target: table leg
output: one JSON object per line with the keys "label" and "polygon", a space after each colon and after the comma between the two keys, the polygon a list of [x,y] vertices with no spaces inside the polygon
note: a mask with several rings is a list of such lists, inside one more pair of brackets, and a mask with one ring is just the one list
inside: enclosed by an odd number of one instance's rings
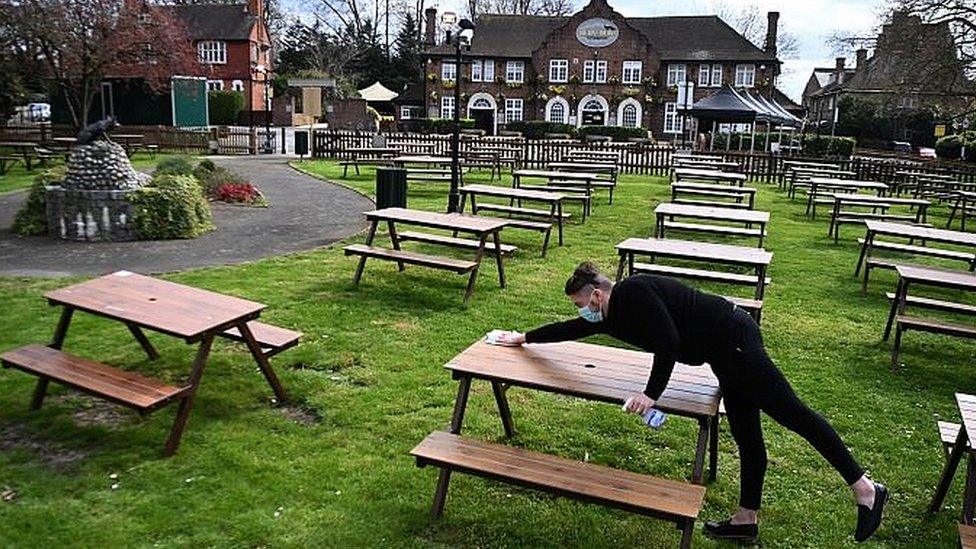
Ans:
{"label": "table leg", "polygon": [[708,482],[713,482],[716,478],[717,474],[718,450],[718,436],[720,416],[717,412],[713,418],[712,418],[709,430],[710,435],[709,448],[709,469]]}
{"label": "table leg", "polygon": [[765,288],[766,282],[765,283],[766,273],[766,265],[759,265],[756,270],[757,278],[757,285],[755,293],[755,300],[762,300],[764,295]]}
{"label": "table leg", "polygon": [[811,186],[808,190],[808,196],[805,214],[809,216],[811,212],[811,207],[813,203],[813,197],[816,193],[816,189],[817,185],[811,182]]}
{"label": "table leg", "polygon": [[[354,275],[354,285],[358,285],[364,269],[367,258],[366,256],[362,256],[359,261],[357,268]],[[378,219],[373,219],[365,244],[369,247],[373,242],[379,221]]]}
{"label": "table leg", "polygon": [[705,457],[709,435],[709,419],[705,418],[699,418],[699,431],[696,445],[695,458],[693,463],[692,482],[696,484],[703,484],[703,473]]}
{"label": "table leg", "polygon": [[502,244],[500,240],[500,230],[493,231],[493,241],[495,248],[495,254],[500,286],[504,289],[506,285],[502,254]]}
{"label": "table leg", "polygon": [[[398,251],[401,249],[394,222],[391,220],[387,220],[387,226],[393,248]],[[405,267],[403,261],[397,261],[398,269],[401,272],[405,270]]]}
{"label": "table leg", "polygon": [[280,382],[270,364],[267,356],[262,350],[246,322],[241,321],[237,325],[240,333],[262,373],[271,387],[279,404],[283,404],[288,402],[290,398]]}
{"label": "table leg", "polygon": [[[453,434],[460,434],[469,393],[471,382],[471,377],[462,377],[459,381],[459,385],[452,419],[449,430]],[[431,515],[433,519],[437,519],[442,515],[450,480],[451,471],[445,468],[440,470],[431,511]]]}
{"label": "table leg", "polygon": [[964,494],[963,497],[962,523],[969,525],[973,524],[974,507],[976,507],[976,459],[970,451],[967,455],[967,465]]}
{"label": "table leg", "polygon": [[510,410],[509,404],[507,400],[507,394],[508,387],[496,381],[492,381],[491,384],[493,392],[499,411],[506,437],[510,438],[514,437],[516,433]]}
{"label": "table leg", "polygon": [[903,303],[907,294],[907,282],[903,279],[899,279],[894,299],[892,301],[887,322],[885,328],[883,335],[883,341],[887,341],[896,315],[899,309],[899,305],[902,304],[900,309],[904,310],[904,306]]}
{"label": "table leg", "polygon": [[623,274],[627,259],[627,252],[621,251],[619,253],[619,258],[618,267],[616,275],[616,282],[620,282],[623,278]]}
{"label": "table leg", "polygon": [[214,333],[205,335],[199,346],[188,383],[189,390],[181,399],[175,420],[164,448],[163,455],[167,457],[174,455],[179,446],[198,387],[213,343]]}
{"label": "table leg", "polygon": [[874,235],[872,231],[868,230],[866,234],[856,266],[855,273],[856,278],[859,274],[862,266],[867,256],[867,253],[872,241],[873,241]]}
{"label": "table leg", "polygon": [[559,244],[561,247],[564,243],[563,232],[563,213],[562,202],[558,201],[556,207],[557,212],[558,238]]}
{"label": "table leg", "polygon": [[464,296],[463,303],[467,303],[473,293],[474,287],[479,269],[484,253],[486,245],[486,241],[488,237],[487,233],[481,235],[476,255],[474,260],[476,264],[471,272]]}
{"label": "table leg", "polygon": [[[62,348],[74,311],[72,307],[65,306],[62,311],[51,342],[48,346],[54,349],[60,350]],[[49,382],[46,378],[39,378],[35,386],[30,405],[30,410],[36,410],[40,409],[46,394]]]}
{"label": "table leg", "polygon": [[950,486],[959,462],[969,443],[968,436],[964,427],[960,426],[958,434],[952,449],[949,455],[932,500],[928,509],[930,513],[935,513],[939,511]]}
{"label": "table leg", "polygon": [[159,358],[159,354],[139,326],[131,323],[126,323],[127,327],[146,353],[150,360],[155,360]]}

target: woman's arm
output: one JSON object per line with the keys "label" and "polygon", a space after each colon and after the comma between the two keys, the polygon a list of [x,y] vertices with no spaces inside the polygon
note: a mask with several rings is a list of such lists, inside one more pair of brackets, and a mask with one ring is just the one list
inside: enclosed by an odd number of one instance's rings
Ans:
{"label": "woman's arm", "polygon": [[549,324],[535,329],[526,333],[525,336],[526,343],[547,343],[581,339],[585,337],[597,334],[602,333],[602,322],[590,322],[581,318],[576,318],[571,320]]}

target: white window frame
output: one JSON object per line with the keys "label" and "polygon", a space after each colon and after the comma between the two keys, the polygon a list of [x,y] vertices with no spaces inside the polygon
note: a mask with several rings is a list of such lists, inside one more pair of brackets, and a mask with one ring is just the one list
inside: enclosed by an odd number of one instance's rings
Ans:
{"label": "white window frame", "polygon": [[495,78],[494,63],[494,59],[483,59],[482,62],[482,76],[484,82],[493,82]]}
{"label": "white window frame", "polygon": [[[643,109],[639,101],[633,98],[627,98],[621,102],[617,109],[617,125],[623,127],[641,128],[643,120]],[[629,108],[633,108],[635,117],[633,126],[629,126],[624,123],[624,113]]]}
{"label": "white window frame", "polygon": [[476,59],[471,62],[470,76],[472,82],[482,82],[483,76],[482,74],[483,64],[482,60]]}
{"label": "white window frame", "polygon": [[523,99],[519,98],[506,98],[504,107],[505,113],[505,119],[506,123],[518,121],[522,121],[524,118],[524,106]]}
{"label": "white window frame", "polygon": [[711,68],[711,80],[710,87],[721,87],[723,78],[723,66],[720,64],[713,64]]}
{"label": "white window frame", "polygon": [[507,61],[506,66],[506,77],[505,79],[507,83],[522,83],[524,80],[524,61]]}
{"label": "white window frame", "polygon": [[676,86],[686,81],[687,67],[685,63],[676,63],[672,64],[669,64],[667,70],[667,81],[666,79],[667,86]]}
{"label": "white window frame", "polygon": [[441,98],[440,114],[440,118],[453,119],[454,110],[455,106],[454,101],[454,97],[446,95]]}
{"label": "white window frame", "polygon": [[215,79],[213,80],[207,80],[207,92],[214,91],[224,91],[224,84],[222,80]]}
{"label": "white window frame", "polygon": [[568,82],[568,67],[569,63],[567,59],[551,59],[549,66],[549,81],[553,83],[564,83]]}
{"label": "white window frame", "polygon": [[227,64],[227,45],[225,41],[217,40],[206,40],[198,42],[197,46],[198,50],[198,58],[201,64]]}
{"label": "white window frame", "polygon": [[596,64],[595,60],[585,60],[584,63],[582,81],[584,83],[591,83],[595,82]]}
{"label": "white window frame", "polygon": [[[561,97],[552,97],[547,105],[545,112],[545,118],[547,122],[567,124],[569,123],[569,105],[567,101]],[[562,110],[562,120],[553,120],[552,115],[552,110],[557,104]]]}
{"label": "white window frame", "polygon": [[710,86],[711,66],[712,65],[706,64],[699,65],[698,80],[698,87],[706,87]]}
{"label": "white window frame", "polygon": [[606,83],[608,75],[608,61],[604,60],[596,60],[596,68],[595,83]]}
{"label": "white window frame", "polygon": [[457,68],[456,64],[452,61],[448,61],[444,60],[446,61],[442,61],[441,72],[441,77],[442,81],[448,82],[452,82],[456,81],[457,73]]}
{"label": "white window frame", "polygon": [[677,103],[673,102],[666,102],[664,105],[664,119],[663,132],[667,134],[681,134],[683,131],[683,118],[677,109]]}
{"label": "white window frame", "polygon": [[408,120],[412,118],[411,106],[400,106],[400,120]]}
{"label": "white window frame", "polygon": [[735,71],[735,86],[738,87],[750,88],[755,87],[756,66],[753,64],[737,64]]}
{"label": "white window frame", "polygon": [[233,80],[231,86],[232,91],[241,92],[245,91],[244,90],[244,84],[242,80]]}
{"label": "white window frame", "polygon": [[642,61],[636,60],[624,60],[622,66],[622,75],[621,82],[624,84],[638,84],[641,82],[642,74]]}

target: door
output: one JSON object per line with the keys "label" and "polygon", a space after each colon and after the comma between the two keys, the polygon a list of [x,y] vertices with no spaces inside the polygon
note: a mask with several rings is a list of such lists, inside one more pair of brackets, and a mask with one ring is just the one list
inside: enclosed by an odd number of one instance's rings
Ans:
{"label": "door", "polygon": [[487,135],[494,135],[494,109],[472,109],[471,111],[474,122],[474,127],[477,129],[484,130]]}

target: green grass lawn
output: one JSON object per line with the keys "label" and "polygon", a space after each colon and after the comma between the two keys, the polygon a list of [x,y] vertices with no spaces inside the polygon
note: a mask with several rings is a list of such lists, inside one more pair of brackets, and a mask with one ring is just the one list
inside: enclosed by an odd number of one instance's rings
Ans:
{"label": "green grass lawn", "polygon": [[[266,320],[305,332],[303,344],[272,359],[282,381],[298,402],[298,408],[278,409],[269,405],[270,390],[243,349],[225,341],[216,344],[179,454],[163,460],[159,453],[176,411],[170,407],[143,419],[56,388],[41,412],[27,411],[34,379],[15,371],[0,371],[0,492],[11,489],[17,497],[0,505],[0,545],[23,547],[82,546],[353,547],[503,546],[676,547],[680,534],[671,524],[455,474],[444,518],[434,525],[427,520],[437,470],[416,468],[407,453],[424,435],[449,423],[456,385],[441,365],[492,328],[528,328],[576,314],[562,294],[562,283],[578,262],[589,258],[610,269],[616,263],[614,245],[626,237],[650,234],[653,206],[668,194],[664,178],[624,176],[611,207],[602,193],[585,225],[569,224],[564,245],[539,258],[540,234],[508,230],[502,237],[521,249],[506,265],[509,288],[499,289],[493,262],[485,262],[471,303],[460,304],[466,277],[414,267],[400,274],[392,263],[370,262],[358,290],[350,284],[356,260],[344,257],[339,246],[234,266],[182,272],[165,278],[268,303]],[[879,340],[895,275],[878,271],[865,297],[853,275],[858,230],[846,226],[839,246],[826,239],[826,219],[806,220],[801,206],[770,185],[759,184],[758,208],[772,211],[768,248],[775,253],[762,323],[769,351],[803,398],[831,421],[864,466],[891,489],[893,498],[876,547],[955,547],[962,488],[958,478],[941,513],[931,518],[924,512],[944,462],[935,427],[936,419],[958,420],[952,393],[973,390],[974,343],[910,332],[904,339],[903,367],[894,373],[888,368],[889,346]],[[654,433],[617,407],[523,390],[509,392],[519,434],[509,444],[674,479],[690,475],[696,424],[676,416]],[[852,547],[856,511],[844,482],[803,440],[765,419],[769,458],[761,537],[765,547]],[[79,314],[65,344],[69,351],[176,382],[189,372],[193,350],[173,339],[151,334],[163,357],[150,363],[122,325]],[[50,338],[57,316],[40,295],[77,279],[44,280],[0,278],[0,350]],[[709,485],[703,518],[722,518],[737,505],[737,453],[723,421],[718,479]],[[489,386],[475,382],[465,422],[465,434],[500,441],[502,433]],[[412,185],[410,207],[442,210],[446,204],[445,184]],[[342,173],[332,162],[304,162],[300,168],[328,179]],[[366,193],[372,188],[372,169],[342,181]],[[696,532],[695,546],[716,547]]]}
{"label": "green grass lawn", "polygon": [[[4,175],[0,175],[0,194],[28,188],[33,182],[36,175],[42,171],[42,168],[36,167],[31,171],[27,171],[25,166],[20,162],[15,162]],[[148,153],[135,153],[131,159],[132,164],[135,169],[140,170],[151,167],[164,158],[173,155],[165,153],[157,154],[154,159],[150,157]],[[60,156],[57,160],[52,160],[51,166],[63,164],[63,161]]]}

